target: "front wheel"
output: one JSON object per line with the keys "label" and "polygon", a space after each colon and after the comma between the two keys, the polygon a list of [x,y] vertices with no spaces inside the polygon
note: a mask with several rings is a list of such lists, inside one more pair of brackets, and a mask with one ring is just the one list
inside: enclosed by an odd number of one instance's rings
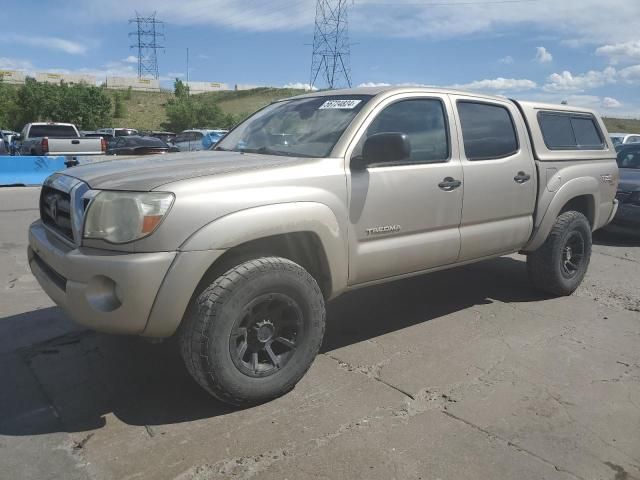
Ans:
{"label": "front wheel", "polygon": [[325,314],[324,299],[315,279],[299,265],[287,259],[275,257],[267,257],[247,261],[229,270],[218,278],[196,298],[179,330],[180,350],[188,370],[198,383],[218,399],[237,406],[258,404],[280,396],[292,389],[310,367],[321,345],[325,327]]}
{"label": "front wheel", "polygon": [[590,225],[586,217],[581,213],[574,211],[568,211],[559,216],[544,244],[537,250],[529,254],[527,258],[527,266],[530,279],[537,289],[559,296],[569,295],[575,291],[581,283],[586,273],[590,260],[592,248],[592,238]]}

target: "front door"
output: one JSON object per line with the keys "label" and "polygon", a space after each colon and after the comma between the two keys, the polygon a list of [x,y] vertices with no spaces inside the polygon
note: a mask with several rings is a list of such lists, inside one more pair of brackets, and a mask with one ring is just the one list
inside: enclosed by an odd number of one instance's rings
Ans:
{"label": "front door", "polygon": [[352,169],[348,172],[350,229],[349,236],[349,285],[355,285],[453,263],[457,260],[460,246],[459,228],[463,198],[462,171],[455,128],[451,128],[454,121],[447,95],[429,95],[401,94],[389,98],[380,103],[364,123],[356,136],[356,141],[347,153],[347,158],[352,158],[360,153],[365,139],[373,134],[385,132],[399,132],[408,135],[412,147],[410,157],[402,161],[377,164],[364,170]]}

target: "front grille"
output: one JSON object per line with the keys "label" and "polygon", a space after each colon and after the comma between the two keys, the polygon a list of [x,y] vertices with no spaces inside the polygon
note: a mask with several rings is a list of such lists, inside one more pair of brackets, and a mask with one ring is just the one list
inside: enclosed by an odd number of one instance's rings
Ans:
{"label": "front grille", "polygon": [[70,194],[47,185],[42,187],[40,199],[40,213],[41,219],[44,224],[70,241],[74,241],[72,225],[72,218],[71,199]]}

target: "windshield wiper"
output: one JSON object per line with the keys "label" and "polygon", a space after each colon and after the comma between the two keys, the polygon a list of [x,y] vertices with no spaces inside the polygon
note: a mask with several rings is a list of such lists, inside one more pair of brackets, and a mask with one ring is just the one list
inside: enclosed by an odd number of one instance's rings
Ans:
{"label": "windshield wiper", "polygon": [[263,146],[258,148],[244,148],[233,151],[237,151],[245,153],[268,154],[278,156],[298,157],[309,158],[314,158],[317,156],[302,153],[298,152],[286,151],[275,150],[267,146]]}
{"label": "windshield wiper", "polygon": [[218,151],[231,151],[233,150],[229,149],[223,147],[217,146],[216,148],[215,146],[213,150]]}
{"label": "windshield wiper", "polygon": [[258,148],[242,148],[236,151],[239,151],[245,153],[266,154],[284,156],[289,156],[287,152],[280,151],[272,149],[266,146],[263,146]]}

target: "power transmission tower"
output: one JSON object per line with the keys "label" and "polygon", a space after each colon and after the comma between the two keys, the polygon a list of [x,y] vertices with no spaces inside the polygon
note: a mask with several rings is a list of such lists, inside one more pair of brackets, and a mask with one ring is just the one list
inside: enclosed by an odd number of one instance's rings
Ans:
{"label": "power transmission tower", "polygon": [[155,19],[155,12],[150,16],[144,17],[136,12],[136,17],[129,20],[129,24],[135,24],[136,29],[128,35],[136,39],[137,43],[131,45],[130,48],[136,48],[138,52],[138,77],[150,76],[155,79],[159,78],[158,64],[157,59],[157,50],[165,47],[158,44],[158,39],[164,38],[164,33],[161,32],[165,23]]}
{"label": "power transmission tower", "polygon": [[315,22],[310,82],[311,87],[316,86],[316,82],[322,81],[330,89],[342,87],[351,87],[350,46],[348,32],[348,11],[347,4],[349,0],[317,0]]}

